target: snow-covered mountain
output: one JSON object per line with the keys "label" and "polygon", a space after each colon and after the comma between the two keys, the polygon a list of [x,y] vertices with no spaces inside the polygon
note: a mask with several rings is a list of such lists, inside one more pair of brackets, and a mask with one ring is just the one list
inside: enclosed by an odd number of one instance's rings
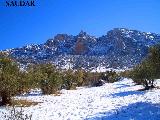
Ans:
{"label": "snow-covered mountain", "polygon": [[160,35],[158,34],[152,33],[142,32],[135,30],[131,30],[124,28],[115,28],[112,30],[108,31],[106,35],[99,37],[92,36],[82,31],[77,35],[76,36],[64,34],[58,34],[53,38],[49,39],[43,44],[36,45],[34,44],[25,46],[20,48],[16,48],[8,50],[4,50],[7,52],[13,57],[20,62],[24,64],[31,63],[38,63],[51,62],[61,67],[68,66],[68,67],[77,68],[82,67],[80,68],[91,69],[100,66],[110,67],[115,68],[120,68],[131,67],[140,62],[145,58],[148,52],[148,48],[153,45],[158,44],[160,41]]}

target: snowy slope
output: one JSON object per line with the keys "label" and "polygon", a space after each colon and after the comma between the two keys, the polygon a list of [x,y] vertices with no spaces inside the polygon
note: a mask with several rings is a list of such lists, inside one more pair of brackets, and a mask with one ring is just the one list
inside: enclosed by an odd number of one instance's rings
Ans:
{"label": "snowy slope", "polygon": [[125,69],[125,67],[130,68],[140,63],[147,56],[149,47],[160,43],[160,34],[150,33],[127,29],[125,28],[115,28],[102,35],[101,37],[97,37],[90,35],[83,31],[76,35],[58,34],[53,37],[54,38],[48,39],[45,43],[39,44],[33,44],[17,48],[9,49],[3,51],[12,57],[20,63],[24,65],[31,63],[46,63],[50,62],[56,65],[61,68],[64,66],[68,66],[68,64],[72,64],[72,69],[82,68],[82,67],[88,70],[92,68],[96,68],[99,66],[104,66],[108,68]]}
{"label": "snowy slope", "polygon": [[[82,87],[75,90],[61,90],[62,94],[59,96],[50,95],[46,96],[39,95],[33,96],[35,95],[24,97],[20,97],[18,98],[42,102],[35,106],[29,107],[24,109],[27,114],[33,114],[33,120],[160,120],[160,89],[156,89],[148,91],[136,91],[143,87],[136,85],[129,79],[122,79],[124,80],[114,83],[107,83],[103,86],[99,87],[86,88]],[[4,120],[3,113],[7,112],[6,108],[1,107],[0,112],[1,120]]]}

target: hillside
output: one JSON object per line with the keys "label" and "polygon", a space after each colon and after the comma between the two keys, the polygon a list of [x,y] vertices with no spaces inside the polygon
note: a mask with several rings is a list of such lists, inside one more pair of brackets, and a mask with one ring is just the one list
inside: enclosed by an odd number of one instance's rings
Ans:
{"label": "hillside", "polygon": [[109,31],[105,35],[98,37],[92,36],[83,31],[82,31],[76,36],[64,34],[57,34],[54,38],[48,39],[45,43],[37,45],[36,44],[28,45],[23,47],[5,50],[4,51],[21,63],[25,65],[29,63],[43,63],[50,62],[62,68],[71,68],[75,69],[80,68],[89,69],[91,70],[98,67],[98,66],[102,66],[108,68],[130,68],[139,63],[147,56],[148,50],[149,47],[156,44],[160,42],[160,36],[159,34],[143,32],[135,30],[131,30],[124,28],[115,28]]}

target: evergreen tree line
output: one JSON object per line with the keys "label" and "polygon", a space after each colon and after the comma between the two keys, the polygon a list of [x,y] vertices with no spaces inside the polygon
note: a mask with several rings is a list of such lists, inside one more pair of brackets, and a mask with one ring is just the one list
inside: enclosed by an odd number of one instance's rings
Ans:
{"label": "evergreen tree line", "polygon": [[12,104],[11,101],[11,97],[20,94],[29,92],[32,89],[36,88],[40,88],[41,89],[43,94],[53,94],[62,89],[68,89],[66,90],[75,89],[79,86],[91,86],[89,87],[96,86],[100,86],[105,82],[112,82],[117,81],[119,77],[116,73],[117,72],[110,71],[102,73],[98,73],[88,72],[82,69],[74,70],[68,69],[70,70],[65,70],[57,69],[54,65],[49,63],[43,64],[31,64],[26,67],[28,68],[24,70],[20,68],[19,64],[15,61],[3,53],[0,53],[0,89],[1,105]]}

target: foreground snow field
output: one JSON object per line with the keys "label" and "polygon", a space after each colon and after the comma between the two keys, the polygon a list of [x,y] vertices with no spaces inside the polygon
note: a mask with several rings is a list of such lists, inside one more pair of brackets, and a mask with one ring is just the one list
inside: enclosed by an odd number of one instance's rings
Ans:
{"label": "foreground snow field", "polygon": [[[76,90],[61,90],[62,94],[60,96],[48,95],[44,96],[40,95],[31,95],[24,97],[17,97],[21,99],[26,99],[35,101],[40,102],[38,105],[29,107],[23,108],[26,114],[32,114],[32,119],[35,120],[160,120],[160,89],[156,89],[148,91],[136,91],[143,87],[136,85],[129,79],[124,79],[120,81],[113,83],[107,83],[103,86],[99,87],[85,88],[79,88]],[[5,120],[3,117],[5,112],[7,114],[7,109],[3,107],[0,107],[0,120]]]}

